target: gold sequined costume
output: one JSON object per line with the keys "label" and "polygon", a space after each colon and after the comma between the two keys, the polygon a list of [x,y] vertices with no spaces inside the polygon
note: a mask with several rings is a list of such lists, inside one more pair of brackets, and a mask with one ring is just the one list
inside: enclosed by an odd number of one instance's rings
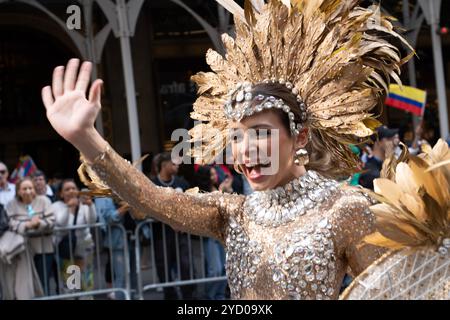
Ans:
{"label": "gold sequined costume", "polygon": [[[383,250],[370,245],[357,249],[357,245],[364,236],[374,231],[374,217],[367,207],[371,204],[366,196],[354,190],[345,190],[334,181],[326,179],[311,171],[298,179],[292,181],[282,188],[254,193],[248,196],[217,193],[196,194],[178,193],[172,189],[154,186],[145,176],[109,148],[91,165],[95,171],[118,195],[137,209],[171,226],[176,230],[219,239],[224,244],[227,254],[227,273],[233,298],[240,299],[337,299],[343,277],[349,267],[354,275],[358,274],[382,254]],[[281,211],[280,215],[270,215],[283,205],[288,204],[289,210]]]}

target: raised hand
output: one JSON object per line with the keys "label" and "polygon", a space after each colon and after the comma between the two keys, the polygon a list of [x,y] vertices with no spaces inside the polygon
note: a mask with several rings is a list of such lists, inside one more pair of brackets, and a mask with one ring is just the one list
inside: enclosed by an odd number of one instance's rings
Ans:
{"label": "raised hand", "polygon": [[47,117],[54,129],[65,139],[71,143],[81,151],[88,160],[92,160],[100,152],[105,143],[96,130],[94,126],[95,120],[101,108],[101,88],[103,81],[99,79],[95,80],[90,89],[88,99],[85,95],[90,82],[92,66],[91,62],[84,62],[78,71],[80,62],[78,59],[71,59],[68,63],[66,68],[59,66],[54,69],[52,85],[42,88],[42,97],[46,110]]}

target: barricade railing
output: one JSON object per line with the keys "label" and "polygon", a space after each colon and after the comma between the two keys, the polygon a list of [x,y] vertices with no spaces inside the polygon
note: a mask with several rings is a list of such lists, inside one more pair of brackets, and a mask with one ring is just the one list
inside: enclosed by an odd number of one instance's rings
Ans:
{"label": "barricade railing", "polygon": [[[43,256],[35,265],[41,279],[44,295],[35,299],[42,300],[88,298],[110,294],[109,298],[130,300],[130,274],[129,249],[126,230],[122,224],[115,224],[95,223],[54,228],[51,233],[31,232],[27,234],[28,244],[32,241],[40,241],[40,248],[46,248],[51,238],[53,253],[47,253],[49,257]],[[109,273],[111,286],[108,288],[105,274]],[[60,245],[65,240],[65,246]],[[54,279],[52,283],[49,278]]]}
{"label": "barricade railing", "polygon": [[[116,299],[161,299],[161,297],[151,296],[150,291],[163,292],[166,298],[171,299],[174,293],[184,299],[204,298],[205,287],[215,283],[221,286],[219,291],[224,294],[227,279],[225,275],[224,265],[220,266],[223,270],[211,274],[207,269],[207,256],[204,245],[214,240],[173,231],[170,227],[159,222],[148,219],[138,223],[133,233],[126,230],[123,225],[99,223],[60,227],[56,227],[49,233],[28,232],[26,245],[31,248],[31,242],[40,242],[40,249],[46,249],[50,240],[52,251],[47,258],[45,255],[36,260],[35,266],[39,273],[44,295],[34,298],[38,300],[74,299],[115,298],[110,295],[114,294]],[[149,252],[148,257],[142,255],[144,247]],[[143,263],[149,267],[146,271],[141,268]],[[61,247],[61,241],[66,241],[66,247]],[[109,274],[111,279],[105,279],[105,274]],[[146,245],[142,245],[145,238]],[[109,287],[106,282],[112,283]],[[67,246],[69,252],[67,257]]]}
{"label": "barricade railing", "polygon": [[[178,294],[178,298],[187,299],[192,299],[196,293],[198,298],[205,298],[204,294],[198,292],[200,291],[199,285],[210,285],[214,283],[222,284],[218,290],[222,291],[225,297],[226,281],[224,261],[220,271],[216,269],[212,274],[206,270],[208,257],[206,255],[204,244],[208,241],[217,241],[211,239],[173,231],[170,227],[152,219],[148,219],[137,224],[134,237],[136,239],[135,244],[136,274],[136,299],[143,299],[146,292],[154,290],[159,290],[164,292],[164,296],[169,299],[176,298],[172,295]],[[146,261],[142,261],[142,254],[143,246],[139,239],[148,238],[144,236],[144,228],[147,228],[147,233],[151,235],[148,243],[149,253]],[[149,271],[144,277],[143,270],[139,267],[143,262],[148,266]],[[219,262],[216,261],[217,268]],[[186,288],[195,286],[195,288]],[[204,291],[209,289],[203,288]]]}

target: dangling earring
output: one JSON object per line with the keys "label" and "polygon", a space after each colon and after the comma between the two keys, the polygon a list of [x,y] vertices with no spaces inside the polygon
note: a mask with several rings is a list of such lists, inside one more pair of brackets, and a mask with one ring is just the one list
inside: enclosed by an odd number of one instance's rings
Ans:
{"label": "dangling earring", "polygon": [[303,148],[299,148],[295,153],[294,160],[295,165],[303,166],[309,163],[309,156],[307,150]]}

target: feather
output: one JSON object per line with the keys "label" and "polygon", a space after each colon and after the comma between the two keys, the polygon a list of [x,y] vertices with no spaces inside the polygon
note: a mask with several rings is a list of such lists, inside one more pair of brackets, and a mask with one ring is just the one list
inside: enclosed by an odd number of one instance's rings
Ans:
{"label": "feather", "polygon": [[216,74],[211,72],[206,73],[201,72],[191,77],[191,80],[195,82],[198,86],[198,95],[202,95],[208,92],[213,95],[223,94],[226,93],[226,86]]}
{"label": "feather", "polygon": [[240,19],[241,21],[245,21],[245,18],[244,11],[235,1],[231,0],[215,0],[226,9],[236,18]]}
{"label": "feather", "polygon": [[375,232],[375,233],[369,235],[365,237],[364,241],[365,243],[388,248],[395,250],[400,249],[404,247],[404,245],[386,237],[379,232]]}
{"label": "feather", "polygon": [[251,3],[254,9],[255,10],[259,13],[262,12],[264,5],[265,5],[264,0],[251,0]]}
{"label": "feather", "polygon": [[450,237],[450,203],[449,199],[450,179],[450,165],[439,165],[438,169],[433,168],[433,158],[437,161],[448,155],[449,150],[448,145],[439,142],[431,149],[423,156],[431,161],[426,161],[420,157],[408,155],[402,159],[403,161],[396,164],[394,173],[395,181],[384,179],[374,179],[375,195],[380,204],[370,207],[376,217],[376,233],[365,238],[365,242],[394,249],[399,249],[399,245],[416,249],[430,248],[434,249],[441,245],[442,238]]}

